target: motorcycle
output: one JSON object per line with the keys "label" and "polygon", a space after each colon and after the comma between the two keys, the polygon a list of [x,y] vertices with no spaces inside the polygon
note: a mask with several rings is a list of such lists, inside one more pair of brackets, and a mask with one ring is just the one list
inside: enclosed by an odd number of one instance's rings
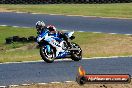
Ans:
{"label": "motorcycle", "polygon": [[[50,35],[50,34],[49,30],[44,30],[44,31],[40,33],[37,37],[37,43],[39,44],[40,50],[40,54],[42,58],[45,62],[50,63],[54,62],[55,59],[70,58],[75,61],[78,61],[82,59],[82,51],[81,47],[77,44],[72,42],[70,42],[71,48],[68,48],[68,45],[66,41],[62,38],[62,40],[60,44],[55,38],[55,36]],[[64,33],[67,37],[69,41],[73,40],[75,37],[73,35],[74,32],[67,32],[69,33]],[[57,51],[60,50],[59,52]]]}

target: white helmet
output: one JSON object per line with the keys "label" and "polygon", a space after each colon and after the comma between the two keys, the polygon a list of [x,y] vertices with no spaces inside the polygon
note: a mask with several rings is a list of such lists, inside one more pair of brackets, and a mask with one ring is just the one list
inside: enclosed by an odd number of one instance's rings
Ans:
{"label": "white helmet", "polygon": [[45,27],[45,23],[43,21],[40,21],[36,22],[36,27],[37,31],[41,31],[43,27],[44,28]]}

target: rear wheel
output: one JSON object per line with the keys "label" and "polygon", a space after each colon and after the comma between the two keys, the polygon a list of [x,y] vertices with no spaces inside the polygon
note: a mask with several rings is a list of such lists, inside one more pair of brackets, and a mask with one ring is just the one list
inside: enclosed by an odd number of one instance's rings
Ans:
{"label": "rear wheel", "polygon": [[48,63],[52,63],[54,61],[55,57],[55,53],[53,48],[51,46],[50,52],[47,50],[45,46],[41,46],[43,47],[40,47],[40,54],[43,60]]}
{"label": "rear wheel", "polygon": [[71,53],[71,59],[75,61],[78,61],[82,59],[82,51],[81,47],[77,44],[75,43],[71,43],[72,47],[74,48],[78,48],[80,50],[72,50]]}

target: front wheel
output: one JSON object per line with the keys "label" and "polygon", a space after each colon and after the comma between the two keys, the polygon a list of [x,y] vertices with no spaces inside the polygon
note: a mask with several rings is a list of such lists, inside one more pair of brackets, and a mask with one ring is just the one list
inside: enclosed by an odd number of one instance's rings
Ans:
{"label": "front wheel", "polygon": [[54,62],[55,56],[55,54],[53,48],[51,47],[50,51],[46,49],[46,46],[42,46],[41,48],[40,46],[40,54],[42,58],[45,62],[50,63]]}
{"label": "front wheel", "polygon": [[78,61],[82,59],[82,51],[81,47],[77,44],[75,43],[71,43],[72,47],[74,48],[78,48],[80,50],[72,50],[71,53],[71,59],[75,61]]}

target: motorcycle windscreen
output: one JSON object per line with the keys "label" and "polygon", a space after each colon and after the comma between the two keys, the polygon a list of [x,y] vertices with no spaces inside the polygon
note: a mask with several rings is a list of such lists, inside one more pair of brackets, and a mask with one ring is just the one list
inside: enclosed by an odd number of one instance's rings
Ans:
{"label": "motorcycle windscreen", "polygon": [[48,34],[48,30],[45,30],[44,32],[43,30],[37,38],[37,42],[39,42],[44,38],[46,38],[44,37]]}

